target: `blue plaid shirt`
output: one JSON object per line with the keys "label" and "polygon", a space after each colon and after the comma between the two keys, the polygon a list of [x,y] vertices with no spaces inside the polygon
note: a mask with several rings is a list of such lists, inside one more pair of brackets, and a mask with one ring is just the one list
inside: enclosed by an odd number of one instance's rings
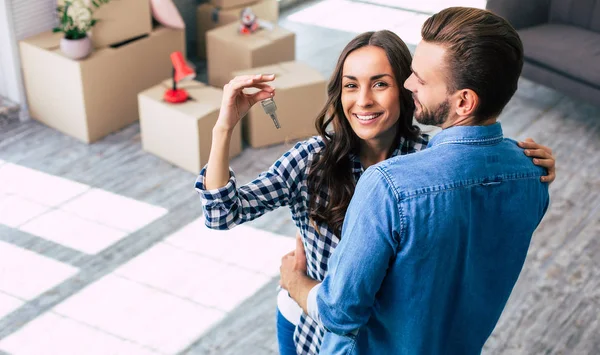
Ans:
{"label": "blue plaid shirt", "polygon": [[[206,224],[211,229],[230,229],[235,226],[252,220],[281,206],[289,206],[292,218],[302,235],[307,259],[307,274],[313,279],[322,281],[327,271],[327,263],[339,240],[327,225],[310,221],[308,206],[309,201],[307,179],[313,162],[325,145],[321,137],[317,136],[298,143],[281,157],[268,169],[251,182],[238,188],[234,172],[230,168],[230,179],[224,187],[207,191],[204,185],[206,166],[200,173],[195,186],[201,197]],[[307,315],[303,313],[294,335],[298,355],[311,354],[318,354],[324,334],[323,327]],[[392,156],[405,155],[419,151],[427,147],[429,136],[423,135],[415,141],[402,139]],[[353,177],[358,181],[364,170],[357,155],[351,155]],[[327,202],[327,191],[322,191],[317,198],[317,203],[321,204]]]}

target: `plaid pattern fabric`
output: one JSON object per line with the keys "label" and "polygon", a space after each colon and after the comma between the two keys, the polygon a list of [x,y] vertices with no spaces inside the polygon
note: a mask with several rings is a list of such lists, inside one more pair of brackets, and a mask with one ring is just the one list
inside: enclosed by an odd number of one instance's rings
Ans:
{"label": "plaid pattern fabric", "polygon": [[[238,188],[234,172],[230,168],[230,179],[224,187],[212,190],[206,190],[204,181],[206,168],[201,171],[195,185],[202,201],[206,226],[213,229],[228,229],[261,216],[265,213],[281,206],[289,206],[293,220],[300,231],[303,238],[307,260],[307,273],[311,278],[322,281],[327,271],[327,263],[329,258],[339,241],[327,225],[314,223],[309,220],[307,179],[312,163],[324,146],[323,140],[318,136],[298,143],[273,164],[267,171],[262,173],[253,181]],[[293,335],[298,355],[311,354],[318,354],[324,334],[323,327],[304,313]],[[395,149],[393,156],[409,154],[426,148],[429,136],[423,135],[416,141],[402,140],[399,147]],[[351,155],[352,170],[356,182],[364,172],[358,156]],[[317,198],[318,203],[325,203],[327,199],[327,191],[322,191]]]}

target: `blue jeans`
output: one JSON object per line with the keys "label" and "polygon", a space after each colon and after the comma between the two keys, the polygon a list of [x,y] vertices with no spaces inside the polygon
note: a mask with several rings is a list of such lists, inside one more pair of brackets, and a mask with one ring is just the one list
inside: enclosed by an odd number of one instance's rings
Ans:
{"label": "blue jeans", "polygon": [[296,350],[293,338],[295,327],[295,325],[290,322],[280,313],[279,309],[277,309],[277,317],[276,321],[277,329],[277,335],[279,350],[280,355],[296,355]]}

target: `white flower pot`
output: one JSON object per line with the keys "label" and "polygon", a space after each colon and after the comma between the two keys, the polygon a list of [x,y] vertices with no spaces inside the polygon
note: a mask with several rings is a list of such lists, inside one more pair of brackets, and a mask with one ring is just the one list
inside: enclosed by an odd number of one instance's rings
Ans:
{"label": "white flower pot", "polygon": [[89,37],[85,37],[77,40],[73,40],[62,38],[60,42],[60,48],[63,53],[68,57],[72,59],[77,60],[82,59],[86,57],[91,53],[92,49],[92,43]]}

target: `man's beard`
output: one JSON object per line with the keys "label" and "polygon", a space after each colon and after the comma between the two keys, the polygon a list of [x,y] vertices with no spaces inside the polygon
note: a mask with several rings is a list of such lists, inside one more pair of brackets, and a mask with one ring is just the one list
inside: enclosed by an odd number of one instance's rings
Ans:
{"label": "man's beard", "polygon": [[421,112],[415,114],[415,119],[421,124],[425,125],[440,126],[445,123],[448,118],[449,113],[450,109],[450,104],[447,98],[445,101],[438,105],[435,109],[431,111],[427,109],[422,105],[420,105],[421,109]]}

